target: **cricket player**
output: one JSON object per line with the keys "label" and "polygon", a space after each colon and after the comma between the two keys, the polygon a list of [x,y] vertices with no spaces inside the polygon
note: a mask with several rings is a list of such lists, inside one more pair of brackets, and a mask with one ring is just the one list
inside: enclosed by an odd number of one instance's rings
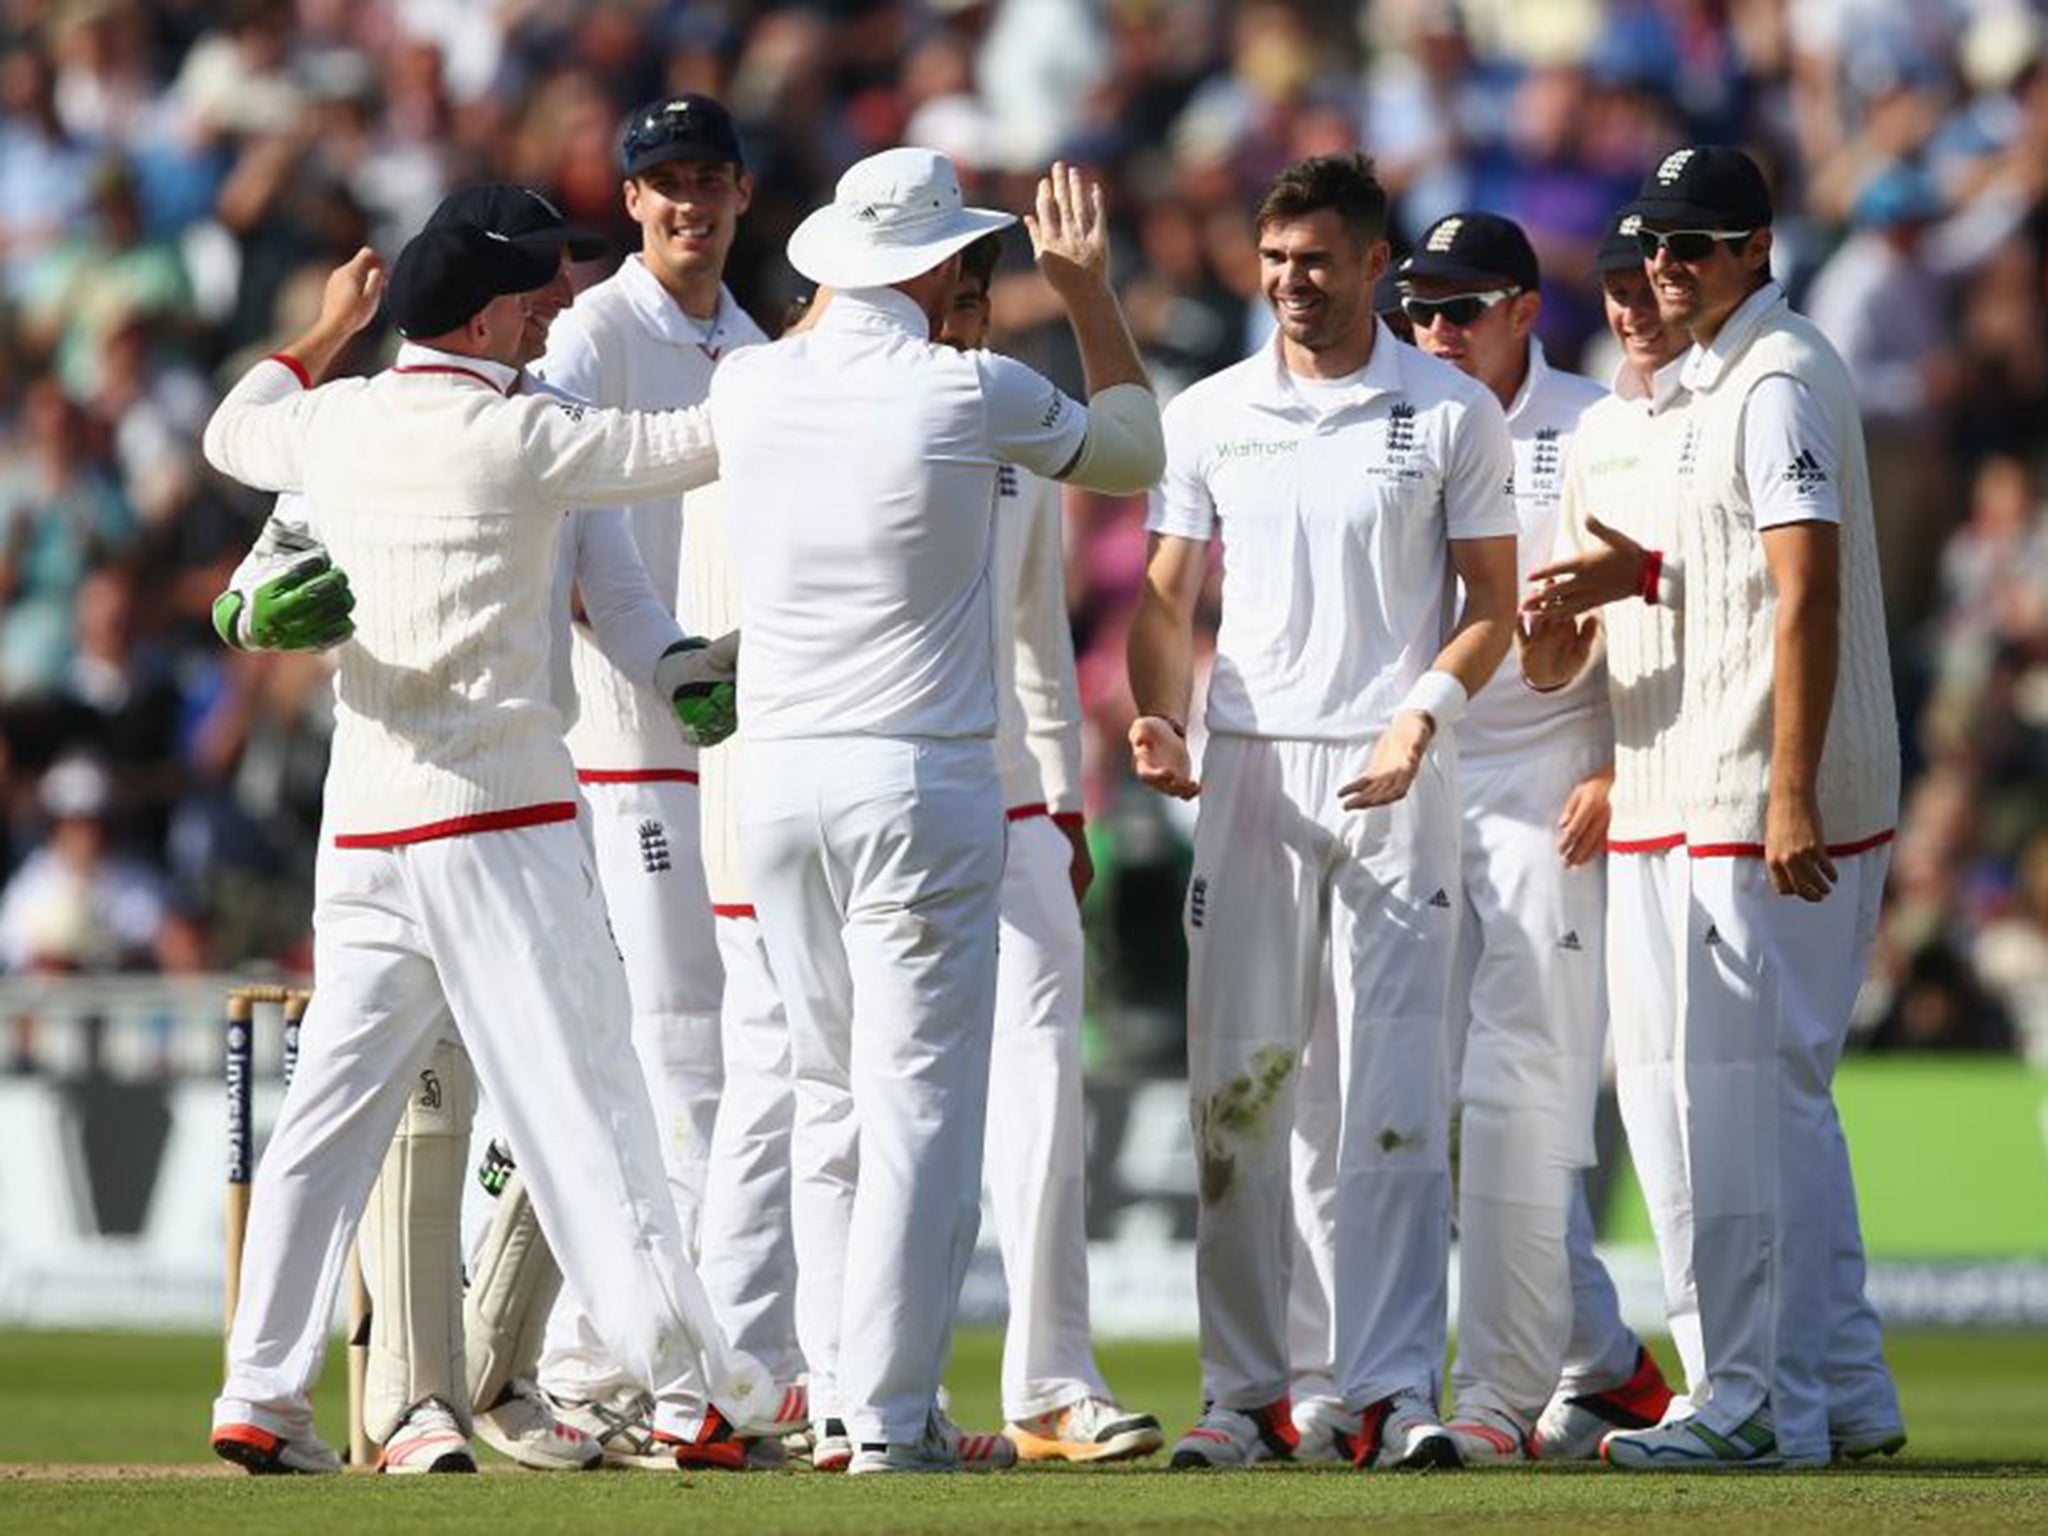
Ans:
{"label": "cricket player", "polygon": [[993,740],[997,724],[991,567],[1001,464],[1125,494],[1152,482],[1160,467],[1157,407],[1109,286],[1101,190],[1060,166],[1041,185],[1031,229],[1040,267],[1071,316],[1092,396],[1085,409],[1023,365],[986,353],[961,353],[931,340],[957,285],[960,250],[1013,218],[964,206],[951,162],[929,151],[898,148],[857,163],[789,241],[792,265],[835,295],[812,329],[733,356],[714,375],[710,405],[730,504],[746,508],[747,539],[735,541],[746,643],[740,666],[745,860],[770,958],[789,1013],[797,1087],[793,1201],[806,1358],[834,1362],[837,1405],[854,1446],[851,1475],[1008,1464],[1016,1451],[1002,1436],[959,1436],[936,1402],[959,1292],[978,1223],[1006,823]]}
{"label": "cricket player", "polygon": [[[1081,1050],[1084,960],[1080,905],[1094,873],[1083,825],[1079,691],[1065,593],[1060,486],[1020,466],[999,466],[994,582],[998,717],[996,748],[1009,824],[1003,877],[985,1176],[1010,1299],[1002,1372],[1004,1431],[1024,1460],[1113,1461],[1149,1455],[1164,1443],[1156,1418],[1122,1409],[1104,1382],[1091,1344],[1085,1216],[1085,1137]],[[965,248],[960,279],[937,334],[940,342],[970,353],[985,348],[992,321],[990,288],[1000,255],[1000,237],[990,233]]]}
{"label": "cricket player", "polygon": [[[1688,1415],[1607,1436],[1602,1453],[1611,1464],[1640,1470],[1723,1465],[1800,1466],[1897,1449],[1904,1425],[1867,1296],[1854,1190],[1830,1085],[1872,942],[1897,814],[1898,746],[1860,420],[1851,384],[1832,346],[1787,304],[1769,274],[1772,210],[1763,176],[1744,153],[1720,146],[1691,146],[1666,155],[1642,183],[1639,236],[1662,314],[1691,333],[1677,462],[1677,552],[1683,577],[1680,795],[1690,894],[1679,980],[1684,1009],[1678,1066],[1694,1209],[1692,1252],[1707,1383]],[[1542,601],[1563,617],[1628,581],[1647,591],[1658,561],[1640,546],[1604,538],[1601,555],[1557,574]]]}
{"label": "cricket player", "polygon": [[[1473,701],[1459,730],[1464,905],[1451,1005],[1450,1080],[1459,1116],[1458,1236],[1461,1256],[1453,1419],[1446,1427],[1464,1465],[1502,1465],[1526,1459],[1526,1441],[1560,1378],[1573,1323],[1575,1294],[1565,1236],[1585,1168],[1594,1162],[1593,1129],[1604,1039],[1604,861],[1613,737],[1602,677],[1592,668],[1557,689],[1536,692],[1509,658]],[[1605,393],[1592,381],[1551,368],[1534,333],[1541,306],[1538,258],[1520,226],[1498,215],[1470,209],[1446,215],[1427,230],[1397,271],[1417,346],[1484,383],[1505,408],[1513,446],[1518,558],[1525,571],[1545,562],[1554,543],[1565,465],[1582,414]]]}
{"label": "cricket player", "polygon": [[[812,1368],[800,1343],[797,1306],[799,1280],[791,1211],[791,1144],[796,1096],[788,1015],[771,965],[743,863],[739,805],[746,772],[735,740],[700,757],[700,817],[703,866],[724,974],[720,1021],[725,1078],[713,1132],[701,1217],[701,1271],[715,1311],[733,1346],[760,1361],[784,1390],[776,1412],[782,1422],[810,1420],[812,1464],[822,1470],[843,1472],[853,1453],[831,1389],[829,1370]],[[718,483],[693,493],[683,531],[682,605],[697,622],[729,629],[737,624],[740,606],[731,548],[730,512]],[[783,1438],[789,1452],[802,1449],[800,1433]]]}
{"label": "cricket player", "polygon": [[[560,1272],[538,1231],[523,1178],[506,1177],[465,1298],[459,1239],[461,1191],[475,1106],[474,1073],[458,1041],[443,1039],[419,1075],[364,1218],[367,1273],[374,1299],[365,1400],[366,1433],[382,1446],[380,1469],[395,1473],[473,1469],[467,1438],[471,1429],[500,1451],[533,1470],[587,1469],[601,1458],[630,1454],[616,1430],[604,1444],[557,1418],[534,1382],[539,1333],[560,1287]],[[581,592],[591,631],[620,668],[634,675],[661,670],[685,637],[642,565],[623,511],[601,511],[564,519],[553,600],[552,694],[565,720],[576,719],[578,706],[567,659],[573,589]],[[327,649],[349,636],[347,579],[318,538],[304,497],[284,497],[216,606],[216,623],[228,644],[245,649]],[[574,297],[568,262],[603,254],[603,238],[573,226],[540,194],[505,183],[482,183],[456,191],[438,206],[429,224],[466,223],[557,259],[555,276],[527,296],[527,321],[515,361],[523,366],[538,359],[555,319]],[[643,1441],[630,1452],[647,1461],[657,1456],[642,1423]],[[523,373],[520,390],[549,388]]]}
{"label": "cricket player", "polygon": [[[1677,795],[1680,665],[1675,609],[1652,590],[1646,600],[1615,605],[1584,621],[1546,621],[1541,609],[1530,615],[1522,667],[1534,686],[1557,689],[1598,660],[1614,724],[1614,769],[1607,840],[1607,992],[1619,1096],[1631,1154],[1663,1260],[1667,1326],[1695,1391],[1704,1381],[1691,1262],[1691,1213],[1674,1070],[1679,1003],[1675,980],[1682,939],[1687,858]],[[1565,558],[1600,544],[1593,530],[1617,530],[1654,549],[1672,548],[1675,531],[1672,487],[1683,356],[1691,344],[1684,327],[1663,321],[1636,240],[1641,217],[1630,207],[1616,214],[1596,254],[1605,319],[1624,356],[1611,393],[1586,408],[1567,454],[1554,553]],[[1593,1253],[1594,1229],[1582,1187],[1571,1211],[1572,1331],[1559,1384],[1530,1438],[1531,1455],[1546,1461],[1593,1458],[1608,1431],[1659,1424],[1674,1398],[1655,1360],[1621,1321],[1611,1281]],[[1556,567],[1547,565],[1531,575],[1539,588]]]}
{"label": "cricket player", "polygon": [[716,459],[702,415],[595,412],[550,396],[511,397],[535,291],[557,277],[561,256],[459,222],[421,232],[392,269],[390,312],[409,345],[380,377],[306,389],[375,311],[383,270],[368,250],[334,274],[314,329],[243,378],[208,423],[204,448],[215,467],[258,488],[302,493],[354,590],[353,635],[339,650],[337,717],[315,917],[318,991],[305,1025],[300,1069],[258,1176],[227,1382],[215,1406],[215,1450],[255,1472],[333,1470],[335,1458],[312,1434],[310,1396],[343,1256],[416,1070],[441,1032],[454,1029],[522,1154],[536,1210],[564,1269],[650,1392],[680,1466],[739,1466],[745,1450],[732,1430],[768,1392],[759,1370],[725,1350],[657,1173],[659,1153],[644,1085],[622,1061],[625,990],[565,792],[573,780],[549,688],[548,606],[562,509],[684,489],[712,474]]}
{"label": "cricket player", "polygon": [[[1148,516],[1154,542],[1128,653],[1138,711],[1130,736],[1140,779],[1167,794],[1202,797],[1188,898],[1190,1094],[1199,1172],[1197,1256],[1205,1412],[1173,1450],[1176,1467],[1227,1466],[1292,1456],[1298,1437],[1289,1405],[1290,1125],[1315,1010],[1322,967],[1330,967],[1339,1116],[1332,1222],[1335,1390],[1349,1419],[1344,1440],[1361,1466],[1455,1464],[1435,1396],[1443,1354],[1449,1200],[1443,1025],[1457,932],[1459,876],[1454,727],[1511,642],[1516,574],[1509,435],[1500,405],[1480,383],[1392,338],[1372,313],[1373,289],[1388,263],[1385,192],[1362,156],[1299,161],[1276,178],[1256,214],[1263,287],[1279,323],[1272,346],[1181,394],[1167,411],[1168,470]],[[1210,737],[1199,782],[1186,749],[1194,609],[1217,535],[1224,543],[1222,618],[1206,709]],[[1451,578],[1464,581],[1463,609],[1451,612]]]}
{"label": "cricket player", "polygon": [[[633,1043],[657,1111],[669,1183],[692,1258],[700,1263],[699,1221],[721,1084],[720,1004],[723,975],[700,851],[697,759],[678,734],[671,708],[641,672],[621,669],[581,624],[570,647],[578,712],[569,736],[608,913],[633,997]],[[722,284],[723,266],[752,191],[736,129],[723,106],[707,96],[685,93],[629,113],[618,139],[625,209],[640,230],[640,246],[612,276],[584,291],[553,329],[537,372],[546,382],[599,407],[662,409],[700,405],[722,357],[766,339]],[[551,1321],[538,1377],[558,1416],[600,1439],[612,1465],[662,1467],[670,1460],[652,1438],[649,1408],[575,1296],[565,1293]],[[622,513],[664,607],[676,612],[684,500],[639,503]]]}

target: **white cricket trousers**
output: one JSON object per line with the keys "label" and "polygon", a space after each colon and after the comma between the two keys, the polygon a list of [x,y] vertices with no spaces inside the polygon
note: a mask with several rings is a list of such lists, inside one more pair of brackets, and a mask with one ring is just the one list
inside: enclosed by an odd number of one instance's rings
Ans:
{"label": "white cricket trousers", "polygon": [[415,1078],[434,1041],[453,1023],[524,1171],[543,1230],[568,1279],[590,1302],[608,1350],[634,1382],[657,1396],[659,1426],[687,1438],[699,1432],[708,1390],[736,1421],[764,1383],[736,1380],[663,1183],[653,1112],[625,1040],[626,991],[580,834],[566,822],[369,850],[321,849],[316,873],[315,996],[302,1029],[299,1067],[257,1172],[226,1385],[214,1408],[215,1425],[247,1421],[288,1437],[310,1426],[311,1399],[346,1250]]}
{"label": "white cricket trousers", "polygon": [[746,872],[789,1019],[797,1098],[792,1151],[792,1215],[798,1255],[798,1331],[818,1395],[858,1443],[909,1443],[921,1438],[945,1368],[961,1284],[978,1228],[1005,829],[1000,785],[990,741],[841,737],[748,742],[741,818]]}
{"label": "white cricket trousers", "polygon": [[1694,857],[1683,967],[1682,1061],[1684,1133],[1695,1202],[1693,1256],[1710,1393],[1703,1422],[1725,1431],[1768,1403],[1783,1457],[1827,1460],[1831,1429],[1899,1424],[1899,1404],[1882,1353],[1881,1325],[1864,1292],[1864,1265],[1853,1183],[1831,1085],[1874,939],[1890,850],[1882,846],[1835,859],[1840,881],[1819,904],[1776,894],[1760,857]]}
{"label": "white cricket trousers", "polygon": [[[1685,945],[1692,861],[1683,843],[1659,839],[1656,843],[1617,846],[1608,853],[1608,988],[1617,1095],[1631,1157],[1659,1252],[1667,1327],[1682,1363],[1687,1397],[1703,1402],[1707,1380],[1693,1267],[1694,1233],[1693,1190],[1686,1146],[1679,1057],[1681,998],[1678,970]],[[1585,1385],[1609,1386],[1587,1369]]]}
{"label": "white cricket trousers", "polygon": [[1335,1000],[1326,953],[1319,965],[1318,996],[1313,1023],[1296,1081],[1294,1120],[1290,1135],[1290,1183],[1294,1232],[1288,1308],[1288,1330],[1293,1416],[1298,1427],[1323,1422],[1347,1431],[1351,1428],[1336,1386],[1333,1294],[1335,1285],[1334,1207],[1341,1110],[1335,1037]]}
{"label": "white cricket trousers", "polygon": [[794,1321],[797,1266],[791,1223],[791,1143],[795,1098],[788,1019],[752,906],[717,909],[716,933],[726,979],[721,1014],[725,1085],[714,1132],[702,1214],[702,1276],[720,1321],[733,1346],[761,1360],[779,1384],[793,1384],[806,1370]]}
{"label": "white cricket trousers", "polygon": [[[631,1009],[631,1042],[653,1106],[669,1188],[691,1260],[698,1261],[700,1212],[722,1082],[719,1013],[723,978],[702,864],[697,775],[684,769],[618,773],[578,773],[584,813],[607,916],[624,968]],[[603,1346],[601,1334],[572,1286],[565,1286],[550,1317],[538,1375],[548,1390],[566,1398],[604,1400],[630,1389],[630,1377]]]}
{"label": "white cricket trousers", "polygon": [[1072,845],[1043,811],[1011,819],[1000,900],[1000,937],[984,1179],[1004,1268],[1009,1308],[1002,1367],[1003,1413],[1010,1422],[1041,1415],[1107,1392],[1092,1350],[1085,1220],[1085,1115],[1081,1063],[1084,955],[1080,914],[1072,884]]}
{"label": "white cricket trousers", "polygon": [[1532,1426],[1559,1382],[1572,1325],[1574,1301],[1566,1234],[1581,1170],[1594,1160],[1593,1126],[1604,1037],[1604,871],[1598,861],[1572,869],[1557,850],[1559,816],[1573,788],[1606,763],[1607,748],[1575,743],[1558,750],[1460,766],[1462,913],[1452,990],[1449,1061],[1460,1121],[1458,1194],[1459,1296],[1453,1387],[1459,1413],[1488,1408]]}
{"label": "white cricket trousers", "polygon": [[1333,1365],[1337,1392],[1353,1413],[1403,1388],[1433,1392],[1443,1356],[1449,1201],[1443,1021],[1456,935],[1458,868],[1454,743],[1432,749],[1403,801],[1363,813],[1342,810],[1338,791],[1368,760],[1365,745],[1217,735],[1208,743],[1185,918],[1190,954],[1188,1041],[1192,1125],[1198,1161],[1197,1283],[1205,1399],[1230,1408],[1263,1407],[1290,1393],[1289,1302],[1295,1235],[1290,1196],[1290,1139],[1301,1058],[1311,1034],[1326,949],[1335,1002],[1334,1037],[1340,1113],[1331,1224],[1334,1271]]}

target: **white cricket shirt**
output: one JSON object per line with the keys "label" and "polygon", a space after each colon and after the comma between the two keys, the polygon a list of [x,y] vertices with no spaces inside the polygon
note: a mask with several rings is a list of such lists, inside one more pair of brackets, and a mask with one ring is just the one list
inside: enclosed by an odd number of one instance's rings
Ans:
{"label": "white cricket shirt", "polygon": [[[762,332],[724,289],[709,330],[688,317],[635,253],[613,275],[580,294],[551,327],[547,353],[533,371],[549,383],[596,406],[636,409],[669,409],[703,404],[708,395],[714,367],[731,350],[766,340]],[[586,625],[575,625],[567,650],[577,703],[568,743],[581,779],[605,781],[687,780],[695,775],[697,756],[680,738],[670,705],[652,687],[651,672],[621,672]],[[620,511],[658,598],[688,629],[693,619],[677,602],[685,500],[677,497],[635,504]],[[585,584],[586,613],[596,596]]]}
{"label": "white cricket shirt", "polygon": [[[1529,572],[1549,562],[1556,537],[1566,458],[1582,415],[1608,393],[1590,379],[1550,368],[1540,343],[1531,338],[1527,374],[1507,414],[1514,455],[1514,504],[1517,520],[1518,589],[1530,591]],[[1591,667],[1568,686],[1541,694],[1522,681],[1519,659],[1511,650],[1487,685],[1472,700],[1457,728],[1460,762],[1491,767],[1512,756],[1604,743],[1609,732],[1604,682]]]}
{"label": "white cricket shirt", "polygon": [[1147,519],[1151,531],[1203,542],[1221,537],[1224,556],[1221,623],[1206,704],[1206,725],[1214,732],[1323,740],[1362,740],[1381,732],[1414,682],[1428,670],[1455,622],[1448,541],[1514,535],[1517,524],[1509,492],[1513,458],[1505,415],[1484,385],[1405,344],[1380,325],[1368,364],[1340,388],[1302,388],[1285,367],[1277,338],[1267,348],[1183,392],[1164,412],[1168,467]]}
{"label": "white cricket shirt", "polygon": [[741,592],[740,730],[749,739],[874,735],[941,738],[991,737],[996,725],[991,577],[998,465],[1006,461],[1052,477],[1072,463],[1087,433],[1087,411],[1030,368],[990,352],[964,353],[931,342],[925,313],[893,288],[838,292],[814,330],[729,356],[714,374],[709,403],[732,522],[731,542]]}

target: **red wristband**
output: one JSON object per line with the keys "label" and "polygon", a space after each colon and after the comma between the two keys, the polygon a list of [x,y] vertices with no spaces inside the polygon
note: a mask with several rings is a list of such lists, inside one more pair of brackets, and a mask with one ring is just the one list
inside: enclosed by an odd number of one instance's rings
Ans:
{"label": "red wristband", "polygon": [[1052,822],[1064,831],[1077,831],[1083,829],[1085,822],[1083,812],[1062,812],[1051,815]]}
{"label": "red wristband", "polygon": [[1637,594],[1647,603],[1653,604],[1657,602],[1664,556],[1663,551],[1656,549],[1645,549]]}

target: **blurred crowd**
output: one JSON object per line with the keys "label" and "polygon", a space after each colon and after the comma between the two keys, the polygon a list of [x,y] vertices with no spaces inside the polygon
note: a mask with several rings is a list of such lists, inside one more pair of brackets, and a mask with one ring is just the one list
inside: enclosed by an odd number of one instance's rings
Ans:
{"label": "blurred crowd", "polygon": [[[713,92],[738,116],[757,189],[728,273],[735,292],[771,329],[802,287],[780,254],[787,233],[855,157],[903,141],[951,153],[976,200],[1022,209],[1038,170],[1056,155],[1098,167],[1113,190],[1119,287],[1164,394],[1240,358],[1267,333],[1247,210],[1266,178],[1298,155],[1362,146],[1394,193],[1398,240],[1460,205],[1497,209],[1525,224],[1546,266],[1543,336],[1553,361],[1604,376],[1609,365],[1590,262],[1602,223],[1661,152],[1686,139],[1743,143],[1776,181],[1778,275],[1850,360],[1869,428],[1910,790],[1861,1038],[1872,1048],[2021,1051],[2048,1063],[2048,503],[2048,16],[2025,0],[247,0],[0,0],[0,947],[0,969],[38,970],[303,964],[329,709],[321,660],[230,654],[213,639],[205,614],[264,509],[199,461],[199,425],[238,369],[311,319],[325,271],[366,241],[391,254],[449,188],[488,176],[528,183],[625,243],[613,134],[629,106],[677,89]],[[1099,1006],[1122,1021],[1105,1048],[1133,1060],[1170,1059],[1179,1029],[1178,867],[1186,829],[1127,779],[1122,637],[1143,565],[1141,507],[1077,495],[1069,501],[1069,594],[1088,709],[1091,797],[1104,877],[1090,913]],[[1020,242],[996,291],[1001,345],[1077,386],[1068,340]]]}

